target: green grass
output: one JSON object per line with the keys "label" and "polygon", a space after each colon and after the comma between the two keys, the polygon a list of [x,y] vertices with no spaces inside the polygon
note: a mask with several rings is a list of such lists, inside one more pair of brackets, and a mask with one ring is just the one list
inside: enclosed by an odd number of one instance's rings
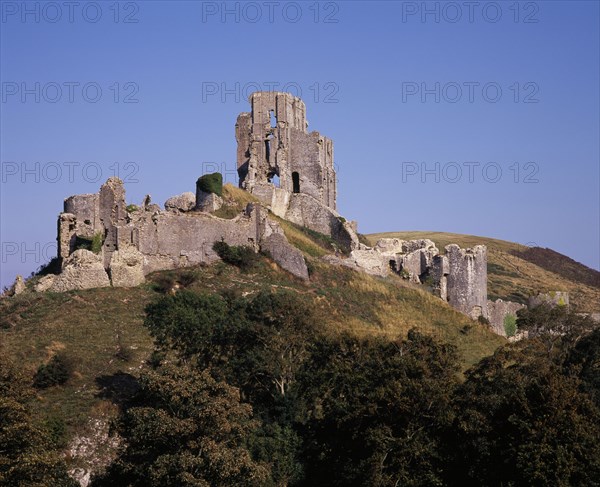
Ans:
{"label": "green grass", "polygon": [[[100,289],[62,293],[25,294],[0,302],[2,318],[0,333],[3,353],[7,353],[32,377],[40,364],[47,363],[54,353],[62,351],[75,359],[75,374],[64,386],[52,387],[38,392],[33,408],[40,422],[53,417],[61,417],[66,423],[70,434],[77,434],[94,409],[103,401],[99,398],[100,388],[96,382],[97,377],[112,375],[120,371],[135,374],[152,349],[152,340],[142,324],[144,307],[154,293],[143,287],[132,289]],[[133,351],[130,363],[125,363],[114,357],[120,343]]]}

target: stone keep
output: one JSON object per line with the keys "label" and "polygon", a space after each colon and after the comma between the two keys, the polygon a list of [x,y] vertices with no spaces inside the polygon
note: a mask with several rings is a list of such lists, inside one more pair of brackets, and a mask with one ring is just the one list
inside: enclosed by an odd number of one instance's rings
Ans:
{"label": "stone keep", "polygon": [[[255,92],[249,98],[252,112],[239,114],[236,125],[237,153],[237,163],[241,186],[267,203],[277,205],[278,200],[285,205],[285,200],[294,194],[310,195],[323,205],[336,211],[336,176],[333,164],[333,141],[315,131],[309,133],[307,129],[306,108],[302,100],[288,93],[276,92]],[[276,175],[280,181],[278,189],[273,183]]]}
{"label": "stone keep", "polygon": [[235,130],[237,143],[237,162],[240,187],[255,195],[276,215],[297,224],[330,236],[343,248],[350,250],[360,247],[354,222],[346,222],[336,210],[336,175],[333,163],[333,141],[315,131],[307,132],[306,107],[302,100],[288,93],[276,92],[255,92],[249,98],[251,112],[241,113],[238,117]]}

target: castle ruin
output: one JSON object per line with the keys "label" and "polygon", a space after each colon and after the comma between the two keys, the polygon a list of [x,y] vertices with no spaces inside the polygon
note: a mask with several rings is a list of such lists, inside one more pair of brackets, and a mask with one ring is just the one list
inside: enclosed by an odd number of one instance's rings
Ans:
{"label": "castle ruin", "polygon": [[[97,193],[71,196],[64,201],[64,210],[58,217],[58,256],[62,270],[61,274],[45,276],[36,284],[36,291],[62,291],[107,286],[125,287],[139,285],[150,272],[214,262],[219,259],[213,248],[214,243],[222,240],[231,245],[243,245],[267,252],[284,269],[302,279],[309,279],[308,270],[303,254],[288,242],[281,227],[271,214],[329,236],[337,243],[339,250],[325,257],[324,261],[380,276],[396,273],[415,283],[429,285],[433,293],[461,312],[473,318],[488,317],[487,286],[487,251],[485,245],[463,250],[456,245],[447,245],[442,255],[431,240],[380,239],[373,248],[359,242],[355,223],[346,221],[336,210],[337,185],[332,140],[315,131],[308,133],[305,103],[288,93],[258,91],[250,96],[251,111],[239,114],[235,127],[239,186],[256,197],[259,203],[251,203],[233,219],[221,218],[214,213],[224,204],[220,197],[201,188],[169,198],[162,209],[147,196],[141,206],[127,205],[123,183],[117,178],[110,178]],[[100,247],[94,252],[80,244],[96,239]],[[495,307],[494,316],[502,314],[501,307]]]}

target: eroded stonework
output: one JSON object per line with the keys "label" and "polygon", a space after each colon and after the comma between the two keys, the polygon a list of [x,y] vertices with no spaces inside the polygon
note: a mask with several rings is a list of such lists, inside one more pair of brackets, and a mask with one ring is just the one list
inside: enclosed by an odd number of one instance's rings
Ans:
{"label": "eroded stonework", "polygon": [[505,324],[505,320],[507,316],[512,316],[516,318],[518,310],[526,308],[526,306],[522,304],[509,301],[504,301],[500,298],[495,301],[488,300],[488,319],[490,323],[490,326],[496,334],[506,337]]}
{"label": "eroded stonework", "polygon": [[[268,221],[268,211],[260,205],[250,203],[244,212],[231,220],[223,219],[196,208],[206,203],[206,198],[198,205],[193,192],[185,193],[167,200],[164,211],[150,203],[147,196],[142,206],[126,205],[123,183],[119,178],[110,178],[100,189],[98,194],[78,195],[66,199],[63,213],[59,216],[58,227],[59,255],[62,266],[61,275],[42,277],[35,290],[60,291],[108,286],[127,287],[139,285],[147,274],[156,271],[209,263],[219,259],[213,248],[215,242],[223,240],[229,244],[250,246],[256,251],[264,247],[283,268],[303,279],[309,277],[306,264],[301,253],[289,245],[277,222]],[[102,243],[97,253],[78,247],[82,240],[92,241],[95,237]]]}
{"label": "eroded stonework", "polygon": [[484,245],[465,250],[450,244],[442,255],[432,240],[380,239],[373,248],[360,243],[355,222],[347,222],[336,209],[337,186],[332,140],[315,131],[308,132],[305,103],[288,93],[258,92],[250,96],[251,111],[239,114],[236,125],[237,161],[240,187],[253,194],[261,202],[248,205],[245,210],[233,219],[218,218],[214,213],[224,204],[224,200],[198,183],[195,192],[188,191],[167,199],[163,210],[146,197],[140,206],[127,205],[122,180],[111,177],[97,193],[77,195],[67,198],[58,220],[58,256],[62,266],[62,274],[40,278],[35,289],[60,291],[105,286],[137,286],[150,272],[213,262],[219,258],[213,249],[214,242],[222,240],[231,245],[246,245],[269,254],[282,268],[303,279],[309,279],[308,270],[303,254],[289,243],[277,221],[269,217],[269,211],[281,218],[331,237],[336,244],[335,255],[325,256],[326,261],[380,276],[396,273],[416,284],[426,285],[432,292],[458,310],[474,318],[488,316],[487,291],[487,251]]}
{"label": "eroded stonework", "polygon": [[288,93],[276,92],[255,92],[249,98],[252,111],[239,114],[236,125],[237,159],[240,187],[252,193],[267,205],[273,213],[294,223],[331,236],[343,247],[350,249],[358,248],[358,238],[351,225],[344,225],[345,221],[336,210],[337,187],[334,165],[332,140],[314,131],[309,133],[307,129],[306,108],[302,100]]}

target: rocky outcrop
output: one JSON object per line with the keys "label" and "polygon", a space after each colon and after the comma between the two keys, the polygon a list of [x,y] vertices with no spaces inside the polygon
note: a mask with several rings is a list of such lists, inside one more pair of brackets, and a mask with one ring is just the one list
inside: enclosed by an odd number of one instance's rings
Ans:
{"label": "rocky outcrop", "polygon": [[196,205],[196,195],[191,192],[186,192],[179,195],[167,199],[164,205],[165,209],[168,210],[184,212],[190,211],[194,209]]}
{"label": "rocky outcrop", "polygon": [[285,214],[285,219],[302,226],[332,237],[342,250],[348,251],[359,248],[358,238],[350,223],[345,221],[336,211],[322,204],[312,196],[303,194],[292,194],[289,201],[289,206]]}
{"label": "rocky outcrop", "polygon": [[304,258],[301,252],[290,244],[284,235],[279,233],[273,233],[261,241],[261,249],[267,252],[270,257],[281,267],[285,270],[298,277],[306,280],[309,278],[308,269]]}

